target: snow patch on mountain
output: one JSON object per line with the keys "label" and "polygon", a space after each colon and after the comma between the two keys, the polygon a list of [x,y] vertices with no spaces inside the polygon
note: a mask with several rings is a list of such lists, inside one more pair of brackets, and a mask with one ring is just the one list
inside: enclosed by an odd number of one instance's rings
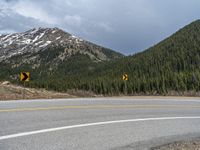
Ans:
{"label": "snow patch on mountain", "polygon": [[[35,28],[24,32],[5,35],[0,35],[0,62],[8,59],[14,56],[21,55],[23,54],[23,59],[27,59],[27,62],[34,60],[36,60],[31,58],[36,56],[34,55],[39,55],[39,53],[50,49],[54,50],[55,49],[60,50],[59,53],[59,59],[55,58],[55,59],[65,61],[63,60],[67,59],[73,55],[78,54],[88,55],[92,60],[97,61],[103,61],[109,59],[106,55],[103,50],[104,48],[96,45],[92,43],[86,41],[76,36],[70,34],[60,29],[56,28]],[[63,53],[62,51],[64,48],[65,52]]]}

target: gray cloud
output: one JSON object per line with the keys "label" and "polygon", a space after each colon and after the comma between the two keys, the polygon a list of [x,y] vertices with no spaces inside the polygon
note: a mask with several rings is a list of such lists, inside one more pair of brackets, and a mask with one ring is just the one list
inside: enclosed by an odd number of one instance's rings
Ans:
{"label": "gray cloud", "polygon": [[83,38],[102,45],[119,51],[126,54],[131,54],[152,46],[185,25],[199,18],[200,10],[200,0],[158,0],[115,0],[41,0],[2,0],[0,3],[0,34],[10,32],[19,32],[27,30],[34,27],[54,27],[56,26]]}

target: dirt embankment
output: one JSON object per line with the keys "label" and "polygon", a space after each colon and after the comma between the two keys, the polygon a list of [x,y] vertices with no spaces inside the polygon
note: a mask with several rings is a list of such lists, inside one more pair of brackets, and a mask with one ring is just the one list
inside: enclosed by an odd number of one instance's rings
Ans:
{"label": "dirt embankment", "polygon": [[72,95],[67,93],[61,93],[50,91],[48,91],[44,89],[38,89],[26,88],[19,86],[11,84],[7,81],[3,81],[5,82],[0,82],[0,100],[9,100],[26,99],[31,99],[48,98],[69,98],[76,97]]}

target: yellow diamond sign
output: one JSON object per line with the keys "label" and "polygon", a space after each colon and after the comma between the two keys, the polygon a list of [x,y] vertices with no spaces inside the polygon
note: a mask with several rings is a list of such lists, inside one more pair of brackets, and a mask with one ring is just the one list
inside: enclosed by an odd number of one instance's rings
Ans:
{"label": "yellow diamond sign", "polygon": [[30,72],[21,72],[20,77],[20,81],[30,81]]}
{"label": "yellow diamond sign", "polygon": [[124,74],[122,77],[123,80],[126,81],[128,80],[128,74]]}

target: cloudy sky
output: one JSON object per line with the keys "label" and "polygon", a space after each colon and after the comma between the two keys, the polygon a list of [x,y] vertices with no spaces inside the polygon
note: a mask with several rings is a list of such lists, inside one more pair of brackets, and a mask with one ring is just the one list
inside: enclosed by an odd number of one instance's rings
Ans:
{"label": "cloudy sky", "polygon": [[187,24],[195,20],[200,18],[200,0],[0,0],[0,34],[19,32],[25,31],[35,27],[58,27],[77,36],[120,52],[126,54],[126,55],[135,53],[145,49],[155,44]]}

